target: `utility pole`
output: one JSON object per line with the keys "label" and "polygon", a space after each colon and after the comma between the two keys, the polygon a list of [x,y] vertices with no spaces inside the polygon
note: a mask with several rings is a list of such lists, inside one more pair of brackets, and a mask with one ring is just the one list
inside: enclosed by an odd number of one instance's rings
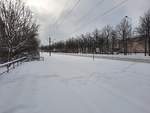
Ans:
{"label": "utility pole", "polygon": [[49,37],[49,56],[51,56],[51,37]]}

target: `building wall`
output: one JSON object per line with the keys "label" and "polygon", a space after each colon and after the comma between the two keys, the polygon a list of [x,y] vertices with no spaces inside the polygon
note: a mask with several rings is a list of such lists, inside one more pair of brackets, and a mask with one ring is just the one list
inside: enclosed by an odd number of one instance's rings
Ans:
{"label": "building wall", "polygon": [[139,53],[143,53],[145,50],[145,43],[143,38],[141,39],[135,38],[129,41],[128,42],[128,52],[137,53],[138,52]]}

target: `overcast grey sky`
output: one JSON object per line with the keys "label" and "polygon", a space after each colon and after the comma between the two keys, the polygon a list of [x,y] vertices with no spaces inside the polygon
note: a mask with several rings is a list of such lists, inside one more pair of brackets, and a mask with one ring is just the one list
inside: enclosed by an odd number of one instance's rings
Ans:
{"label": "overcast grey sky", "polygon": [[[114,26],[119,23],[121,19],[125,16],[130,16],[128,17],[133,18],[129,20],[134,24],[134,26],[138,25],[138,23],[139,17],[143,15],[150,7],[150,0],[127,0],[121,5],[116,9],[108,13],[104,16],[102,16],[105,12],[110,11],[110,9],[121,3],[121,2],[125,0],[24,0],[27,4],[32,10],[35,15],[35,17],[40,25],[39,34],[40,39],[42,44],[48,44],[48,36],[51,36],[53,40],[62,40],[68,38],[72,36],[78,35],[82,33],[89,32],[93,31],[96,28],[100,29],[104,27],[105,25],[109,24],[113,26]],[[77,7],[75,7],[75,3],[76,4],[78,3]]]}

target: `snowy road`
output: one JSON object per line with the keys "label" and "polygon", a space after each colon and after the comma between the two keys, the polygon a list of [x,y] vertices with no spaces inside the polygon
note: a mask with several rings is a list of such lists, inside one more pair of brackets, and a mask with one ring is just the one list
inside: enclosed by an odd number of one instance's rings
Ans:
{"label": "snowy road", "polygon": [[150,113],[150,64],[141,63],[133,62],[128,62],[111,60],[103,59],[97,59],[94,61],[90,58],[82,57],[59,55],[55,54],[50,57],[44,53],[45,61],[37,61],[33,62],[25,63],[8,74],[0,77],[0,113]]}

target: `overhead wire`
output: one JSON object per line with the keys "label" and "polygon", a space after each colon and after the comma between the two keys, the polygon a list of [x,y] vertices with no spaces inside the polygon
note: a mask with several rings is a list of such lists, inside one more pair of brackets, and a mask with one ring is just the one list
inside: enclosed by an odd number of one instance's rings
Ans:
{"label": "overhead wire", "polygon": [[66,1],[64,5],[64,6],[60,12],[58,19],[57,17],[55,21],[54,19],[54,22],[52,26],[53,28],[53,32],[55,36],[55,28],[57,25],[57,24],[61,18],[64,13],[66,8],[68,4],[68,0],[66,0]]}
{"label": "overhead wire", "polygon": [[77,22],[81,21],[87,17],[88,17],[89,13],[90,14],[97,9],[98,6],[102,5],[105,0],[101,0],[97,2],[93,7],[88,10],[86,14],[82,16],[78,21],[77,19]]}
{"label": "overhead wire", "polygon": [[80,4],[81,0],[77,0],[77,2],[75,4],[65,16],[61,22],[58,24],[60,25],[64,23],[66,17],[67,17],[72,14],[75,9],[76,9],[79,4]]}
{"label": "overhead wire", "polygon": [[85,23],[81,26],[80,26],[71,33],[71,35],[72,35],[77,32],[82,28],[89,25],[93,22],[96,22],[97,19],[99,19],[99,17],[102,17],[107,15],[119,7],[120,7],[128,1],[129,0],[123,0],[123,1],[119,3],[113,7],[106,11],[100,15],[97,16],[87,23]]}
{"label": "overhead wire", "polygon": [[[99,0],[94,6],[87,11],[85,15],[83,15],[79,20],[78,19],[76,23],[77,23],[83,19],[87,17],[88,17],[89,13],[90,14],[97,9],[97,7],[101,5],[105,0]],[[76,8],[76,5],[78,5],[80,1],[78,1],[75,6]],[[71,14],[73,10],[70,12]],[[73,9],[75,8],[72,8],[72,10]],[[62,23],[63,23],[63,22],[62,21]]]}
{"label": "overhead wire", "polygon": [[[66,13],[67,14],[63,16],[65,17],[61,20],[61,17],[57,19],[56,23],[55,21],[54,33],[55,35],[55,31],[59,30],[58,29],[58,24],[60,27],[61,23],[62,25],[65,20],[65,18],[72,14],[76,7],[80,4],[81,0],[77,0],[77,1],[69,11],[70,12]],[[64,12],[62,12],[61,14],[62,16]],[[66,4],[67,4],[67,3],[66,2]],[[64,7],[64,9],[65,9],[65,8]]]}

